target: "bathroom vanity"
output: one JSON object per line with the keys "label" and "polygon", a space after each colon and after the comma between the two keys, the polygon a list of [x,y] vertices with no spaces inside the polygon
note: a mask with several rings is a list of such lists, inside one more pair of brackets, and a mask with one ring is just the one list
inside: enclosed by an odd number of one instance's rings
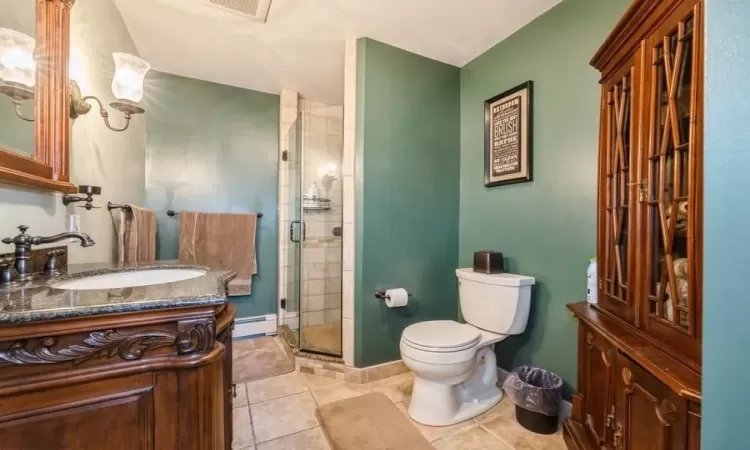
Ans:
{"label": "bathroom vanity", "polygon": [[[227,302],[226,286],[235,273],[173,264],[153,264],[140,267],[75,267],[59,278],[42,277],[19,286],[0,288],[0,448],[26,450],[71,449],[84,450],[149,449],[170,450],[231,448],[231,336],[236,309]],[[158,276],[194,277],[160,284],[136,285],[154,281],[152,274],[166,270]],[[97,288],[108,284],[113,286],[134,285],[129,287]]]}

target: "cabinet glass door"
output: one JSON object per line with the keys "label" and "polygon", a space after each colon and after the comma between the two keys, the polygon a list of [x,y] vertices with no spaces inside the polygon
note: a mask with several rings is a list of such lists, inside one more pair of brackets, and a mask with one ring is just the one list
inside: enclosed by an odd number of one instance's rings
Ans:
{"label": "cabinet glass door", "polygon": [[638,50],[631,61],[604,83],[604,99],[602,114],[602,153],[600,157],[600,201],[599,272],[599,302],[601,306],[627,321],[634,322],[637,318],[632,268],[635,254],[635,232],[633,206],[636,201],[633,184],[636,179],[639,144],[635,123],[640,102],[633,84],[638,77],[642,52]]}
{"label": "cabinet glass door", "polygon": [[702,58],[700,35],[700,5],[693,3],[680,8],[649,41],[651,69],[650,90],[650,145],[645,162],[647,175],[647,198],[645,202],[647,227],[645,277],[647,305],[645,313],[647,327],[662,338],[680,348],[684,348],[693,356],[699,355],[700,316],[697,312],[701,305],[701,258],[699,245],[702,209],[697,199],[702,198],[701,185],[701,170],[698,163],[702,158],[698,132],[701,128],[697,80]]}

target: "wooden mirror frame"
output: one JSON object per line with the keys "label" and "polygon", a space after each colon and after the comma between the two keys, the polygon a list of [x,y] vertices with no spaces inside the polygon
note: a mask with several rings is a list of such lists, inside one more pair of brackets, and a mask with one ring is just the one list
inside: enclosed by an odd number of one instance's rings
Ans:
{"label": "wooden mirror frame", "polygon": [[37,65],[36,80],[36,91],[34,105],[34,132],[33,157],[28,157],[0,148],[0,183],[7,183],[48,190],[63,192],[77,192],[76,186],[70,182],[70,88],[68,66],[70,47],[70,11],[75,0],[36,0],[36,44],[35,57]]}

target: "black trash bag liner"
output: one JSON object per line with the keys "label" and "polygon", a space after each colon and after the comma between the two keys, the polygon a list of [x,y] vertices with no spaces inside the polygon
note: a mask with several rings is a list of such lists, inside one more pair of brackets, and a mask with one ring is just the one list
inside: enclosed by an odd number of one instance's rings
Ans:
{"label": "black trash bag liner", "polygon": [[562,378],[551,372],[538,368],[526,366],[520,366],[513,370],[503,384],[503,389],[513,400],[515,404],[527,410],[550,416],[558,416],[562,399],[562,392],[563,382]]}

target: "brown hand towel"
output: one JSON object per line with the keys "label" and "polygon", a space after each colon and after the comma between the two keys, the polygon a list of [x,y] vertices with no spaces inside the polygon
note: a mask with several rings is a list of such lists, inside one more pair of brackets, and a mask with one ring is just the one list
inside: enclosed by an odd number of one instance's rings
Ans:
{"label": "brown hand towel", "polygon": [[153,210],[146,209],[133,205],[127,205],[128,207],[122,209],[120,213],[120,219],[118,233],[118,259],[121,264],[132,264],[141,262],[152,261],[156,260],[156,239],[157,227],[156,216]]}
{"label": "brown hand towel", "polygon": [[180,227],[179,260],[184,263],[205,265],[217,269],[232,270],[237,273],[237,277],[229,283],[229,296],[250,295],[252,275],[257,273],[257,266],[255,246],[257,223],[257,215],[249,213],[242,214],[232,213],[209,213],[184,211],[180,213]]}

